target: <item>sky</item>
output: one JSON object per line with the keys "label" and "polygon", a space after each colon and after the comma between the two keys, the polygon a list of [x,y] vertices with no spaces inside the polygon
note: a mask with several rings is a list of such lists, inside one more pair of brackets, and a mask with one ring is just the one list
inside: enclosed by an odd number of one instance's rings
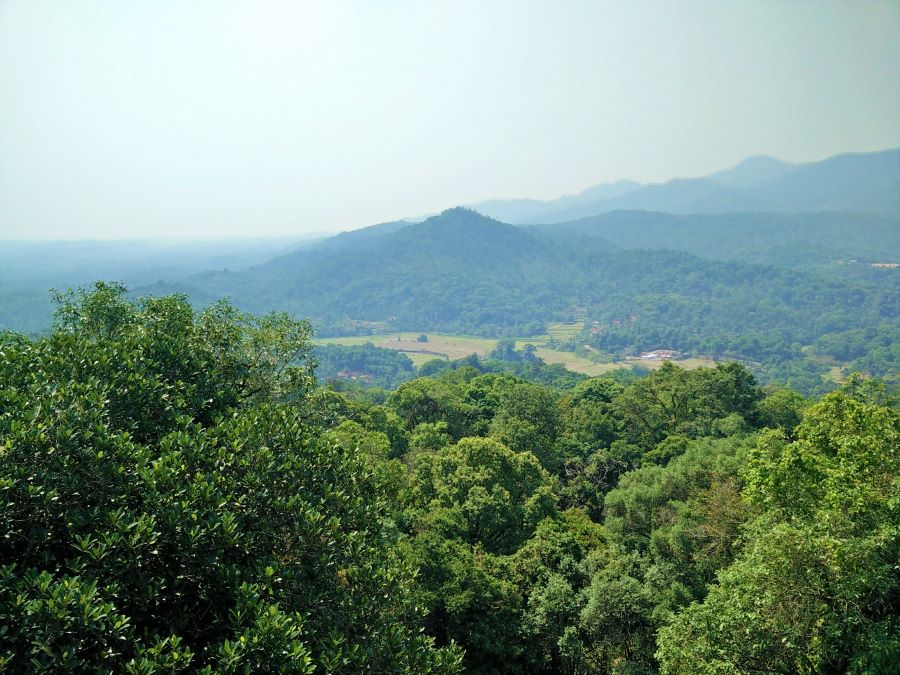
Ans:
{"label": "sky", "polygon": [[0,0],[0,239],[120,239],[144,237],[204,238],[290,236],[344,230],[492,198],[551,198],[622,178],[651,182],[707,174],[761,153],[792,161],[809,161],[848,151],[868,151],[900,146],[900,2],[784,0],[652,2],[529,0],[328,1]]}

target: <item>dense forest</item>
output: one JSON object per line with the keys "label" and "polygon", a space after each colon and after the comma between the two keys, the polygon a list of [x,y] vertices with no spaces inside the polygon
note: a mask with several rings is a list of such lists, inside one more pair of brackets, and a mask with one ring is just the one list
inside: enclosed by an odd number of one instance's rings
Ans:
{"label": "dense forest", "polygon": [[318,345],[313,353],[317,366],[317,375],[320,381],[351,381],[363,386],[375,386],[386,389],[392,389],[415,376],[416,371],[411,360],[404,353],[377,347],[371,344],[354,346],[332,345]]}
{"label": "dense forest", "polygon": [[[245,315],[223,300],[197,312],[183,295],[131,299],[120,285],[99,284],[90,291],[62,295],[52,330],[41,336],[0,334],[0,535],[0,669],[13,672],[586,673],[891,673],[900,659],[896,572],[900,427],[897,400],[876,379],[853,377],[838,391],[810,399],[787,388],[760,387],[752,373],[738,361],[689,371],[670,364],[642,377],[555,379],[531,353],[503,346],[487,361],[433,362],[393,390],[317,385],[311,325],[283,314]],[[848,358],[879,337],[844,324],[835,300],[853,298],[849,286],[823,286],[796,272],[776,294],[804,281],[813,285],[808,322],[830,307],[832,331],[849,330]],[[856,310],[878,314],[879,304],[861,296]],[[754,268],[726,266],[728,277],[754,276]],[[386,364],[385,377],[393,382],[399,369]],[[515,238],[519,230],[497,229],[497,236]]]}

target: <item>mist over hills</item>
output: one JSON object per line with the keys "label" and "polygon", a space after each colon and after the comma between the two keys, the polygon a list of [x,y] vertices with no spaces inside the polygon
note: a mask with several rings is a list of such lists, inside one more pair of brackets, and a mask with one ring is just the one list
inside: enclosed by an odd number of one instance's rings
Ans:
{"label": "mist over hills", "polygon": [[521,223],[539,220],[543,222],[558,222],[557,219],[567,212],[579,212],[585,210],[593,210],[593,206],[606,200],[620,197],[641,188],[641,184],[633,181],[622,180],[617,182],[598,185],[587,189],[574,195],[563,196],[553,200],[545,201],[532,199],[492,200],[470,205],[472,209],[507,223]]}
{"label": "mist over hills", "polygon": [[680,214],[743,212],[767,212],[790,213],[829,211],[845,211],[900,216],[900,148],[877,152],[840,154],[817,162],[794,164],[763,156],[751,157],[730,169],[699,178],[677,178],[664,183],[644,185],[626,181],[596,186],[578,194],[547,201],[527,200],[494,200],[469,205],[480,212],[512,223],[531,224],[563,222],[617,210],[659,211]]}
{"label": "mist over hills", "polygon": [[27,241],[0,241],[0,330],[6,328],[28,332],[44,330],[50,325],[54,306],[50,300],[50,289],[64,290],[89,284],[97,280],[113,280],[135,287],[162,281],[172,282],[209,269],[242,269],[287,252],[312,245],[317,239],[297,237],[291,238],[196,241],[141,240]]}
{"label": "mist over hills", "polygon": [[900,218],[859,213],[833,212],[793,214],[771,213],[676,214],[646,211],[615,211],[564,223],[529,226],[543,232],[574,233],[599,237],[625,249],[666,249],[684,251],[707,258],[748,262],[789,267],[821,268],[847,264],[851,261],[866,263],[900,260]]}
{"label": "mist over hills", "polygon": [[781,177],[789,173],[798,166],[795,164],[764,155],[756,155],[743,160],[733,167],[710,175],[709,178],[714,181],[733,188],[749,188]]}

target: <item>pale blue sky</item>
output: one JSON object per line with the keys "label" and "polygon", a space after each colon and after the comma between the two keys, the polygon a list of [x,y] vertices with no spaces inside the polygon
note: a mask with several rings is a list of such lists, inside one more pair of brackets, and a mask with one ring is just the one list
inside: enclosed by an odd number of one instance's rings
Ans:
{"label": "pale blue sky", "polygon": [[757,1],[603,2],[551,1],[305,2],[0,0],[0,238],[83,238],[263,236],[346,229],[494,197],[552,197],[622,177],[648,182],[709,173],[759,153],[797,162],[900,145],[900,2]]}

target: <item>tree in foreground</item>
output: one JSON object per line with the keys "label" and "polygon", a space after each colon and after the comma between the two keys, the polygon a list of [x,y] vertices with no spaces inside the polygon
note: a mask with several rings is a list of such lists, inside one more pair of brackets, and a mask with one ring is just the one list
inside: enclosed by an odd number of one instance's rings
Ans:
{"label": "tree in foreground", "polygon": [[702,603],[692,605],[660,632],[658,656],[663,673],[828,672],[890,673],[900,661],[900,627],[897,622],[898,498],[898,448],[900,444],[900,420],[896,410],[837,392],[811,408],[796,431],[797,440],[789,443],[781,430],[764,434],[749,461],[746,493],[760,514],[749,526],[744,550],[734,563],[719,574],[719,580]]}
{"label": "tree in foreground", "polygon": [[182,296],[128,302],[121,287],[100,284],[91,292],[63,297],[52,334],[33,341],[10,333],[0,338],[0,614],[0,667],[6,670],[48,672],[453,672],[459,668],[458,649],[436,649],[423,634],[413,569],[396,544],[385,476],[364,459],[325,439],[303,406],[311,384],[309,325],[278,315],[253,320],[220,303],[197,316]]}

